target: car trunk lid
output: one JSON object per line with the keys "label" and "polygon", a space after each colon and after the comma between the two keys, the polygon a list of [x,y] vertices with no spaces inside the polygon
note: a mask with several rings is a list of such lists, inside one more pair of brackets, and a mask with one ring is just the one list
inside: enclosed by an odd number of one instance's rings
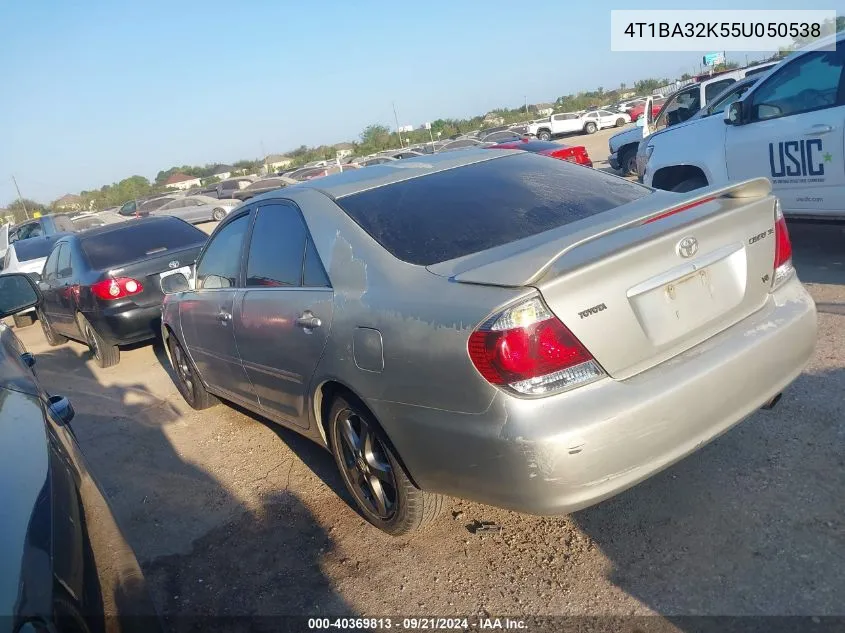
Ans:
{"label": "car trunk lid", "polygon": [[600,215],[601,219],[576,223],[454,262],[429,266],[430,271],[449,276],[454,282],[492,285],[537,287],[547,304],[613,378],[624,379],[675,356],[737,322],[762,307],[771,288],[775,245],[775,201],[767,180],[759,179],[736,185],[702,190],[692,197],[660,192]]}
{"label": "car trunk lid", "polygon": [[104,274],[103,279],[127,277],[139,281],[143,288],[141,292],[130,296],[139,307],[145,307],[161,303],[163,296],[160,284],[161,275],[169,273],[192,265],[197,258],[202,248],[202,243],[184,248],[169,250],[158,255],[154,254],[143,259],[112,268]]}

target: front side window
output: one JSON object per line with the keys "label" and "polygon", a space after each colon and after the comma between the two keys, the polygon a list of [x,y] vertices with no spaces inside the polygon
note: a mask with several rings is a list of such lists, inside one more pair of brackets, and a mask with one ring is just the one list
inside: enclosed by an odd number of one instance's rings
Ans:
{"label": "front side window", "polygon": [[713,98],[717,96],[729,86],[736,81],[733,79],[724,79],[726,80],[717,81],[706,85],[704,89],[705,97],[705,102],[710,102]]}
{"label": "front side window", "polygon": [[655,124],[655,131],[663,129],[668,126],[674,125],[688,119],[700,109],[700,87],[696,86],[692,89],[676,93],[673,97],[667,100],[659,114]]}
{"label": "front side window", "polygon": [[804,54],[789,63],[766,80],[753,94],[752,120],[762,120],[792,115],[834,106],[838,104],[838,92],[845,64],[845,47],[839,47],[837,51],[817,51]]}
{"label": "front side window", "polygon": [[298,210],[290,206],[281,204],[273,204],[260,207],[255,222],[249,251],[246,287],[277,287],[301,285],[303,265],[307,235],[306,229]]}
{"label": "front side window", "polygon": [[197,289],[216,289],[236,287],[237,283],[243,242],[249,225],[249,214],[244,214],[225,225],[210,241],[197,266]]}

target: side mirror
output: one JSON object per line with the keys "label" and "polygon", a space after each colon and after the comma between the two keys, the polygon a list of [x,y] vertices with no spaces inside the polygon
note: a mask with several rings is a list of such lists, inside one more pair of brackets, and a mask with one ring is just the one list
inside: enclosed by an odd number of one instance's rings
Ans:
{"label": "side mirror", "polygon": [[5,318],[26,309],[36,306],[40,300],[40,293],[30,275],[23,273],[0,274],[0,318]]}
{"label": "side mirror", "polygon": [[160,283],[162,291],[166,294],[172,294],[187,291],[191,289],[188,278],[181,272],[178,272],[162,277]]}
{"label": "side mirror", "polygon": [[725,123],[731,125],[741,125],[743,118],[743,110],[742,101],[737,101],[729,105],[725,115]]}
{"label": "side mirror", "polygon": [[57,422],[63,425],[69,424],[75,416],[75,412],[70,402],[66,397],[55,395],[49,397],[49,408],[51,415],[55,420]]}

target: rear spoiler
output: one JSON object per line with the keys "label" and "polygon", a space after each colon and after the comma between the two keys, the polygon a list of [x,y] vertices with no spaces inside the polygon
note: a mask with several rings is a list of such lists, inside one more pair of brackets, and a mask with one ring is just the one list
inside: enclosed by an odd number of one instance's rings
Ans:
{"label": "rear spoiler", "polygon": [[[760,199],[771,195],[771,184],[767,178],[757,178],[739,183],[701,188],[692,195],[661,191],[616,208],[604,222],[596,222],[596,217],[584,220],[482,252],[427,267],[430,272],[447,277],[454,282],[515,287],[534,285],[556,261],[571,251],[614,233],[644,225],[713,201],[732,199]],[[576,227],[587,224],[580,230]]]}

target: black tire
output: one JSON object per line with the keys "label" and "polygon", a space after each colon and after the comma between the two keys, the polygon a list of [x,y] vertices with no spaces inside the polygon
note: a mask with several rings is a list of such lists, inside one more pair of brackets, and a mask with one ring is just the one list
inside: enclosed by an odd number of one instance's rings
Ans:
{"label": "black tire", "polygon": [[28,313],[24,314],[17,314],[13,315],[13,320],[15,328],[23,328],[28,327],[34,324],[35,318],[32,313]]}
{"label": "black tire", "polygon": [[703,177],[698,176],[682,181],[671,188],[671,191],[676,192],[687,192],[707,186],[707,181]]}
{"label": "black tire", "polygon": [[225,218],[226,214],[225,210],[220,208],[215,208],[212,212],[212,217],[213,221],[220,222]]}
{"label": "black tire", "polygon": [[115,345],[111,345],[106,342],[87,319],[84,315],[78,313],[78,321],[80,329],[92,353],[92,357],[96,365],[102,368],[107,368],[118,364],[120,359],[120,353],[119,348]]}
{"label": "black tire", "polygon": [[593,122],[588,122],[584,127],[584,131],[588,134],[592,134],[596,133],[598,129],[596,124]]}
{"label": "black tire", "polygon": [[615,126],[618,127],[624,126],[626,122],[624,118],[621,117],[616,120]]}
{"label": "black tire", "polygon": [[539,140],[546,141],[550,141],[551,139],[551,135],[550,131],[546,130],[540,130],[537,136]]}
{"label": "black tire", "polygon": [[175,377],[176,386],[187,403],[195,410],[203,410],[215,405],[220,401],[205,389],[196,369],[179,341],[171,334],[168,338],[168,343],[171,363]]}
{"label": "black tire", "polygon": [[636,165],[636,149],[632,148],[622,152],[619,159],[620,171],[624,176],[637,174]]}
{"label": "black tire", "polygon": [[341,395],[336,397],[331,406],[328,422],[329,445],[347,489],[355,500],[361,514],[372,524],[387,533],[395,536],[413,532],[433,522],[444,508],[445,498],[441,495],[424,492],[412,483],[379,426],[367,409],[355,399]]}
{"label": "black tire", "polygon": [[52,326],[47,319],[43,312],[37,310],[37,316],[46,340],[49,345],[53,347],[64,344],[68,341],[67,337],[60,334],[56,333]]}

